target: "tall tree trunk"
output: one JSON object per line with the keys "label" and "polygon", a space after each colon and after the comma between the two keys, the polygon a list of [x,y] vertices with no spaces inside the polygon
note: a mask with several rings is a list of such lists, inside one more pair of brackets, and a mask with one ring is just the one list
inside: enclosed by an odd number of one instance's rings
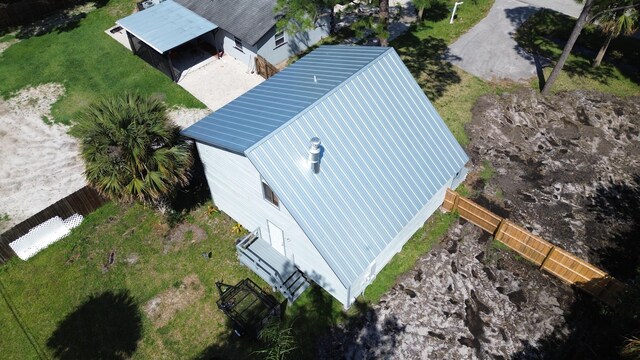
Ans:
{"label": "tall tree trunk", "polygon": [[378,24],[381,28],[379,38],[381,46],[388,46],[388,28],[389,6],[389,0],[380,0],[379,17],[379,24]]}
{"label": "tall tree trunk", "polygon": [[613,34],[610,34],[604,44],[603,44],[596,57],[593,66],[594,68],[600,66],[601,63],[605,54],[606,54],[608,47],[613,38]]}
{"label": "tall tree trunk", "polygon": [[584,6],[576,23],[568,40],[558,61],[553,69],[542,90],[542,95],[547,95],[551,89],[556,79],[560,73],[581,31],[587,22],[587,18],[592,6],[593,6],[595,0],[586,0]]}
{"label": "tall tree trunk", "polygon": [[417,18],[417,22],[419,22],[423,19],[424,7],[420,7],[418,11]]}

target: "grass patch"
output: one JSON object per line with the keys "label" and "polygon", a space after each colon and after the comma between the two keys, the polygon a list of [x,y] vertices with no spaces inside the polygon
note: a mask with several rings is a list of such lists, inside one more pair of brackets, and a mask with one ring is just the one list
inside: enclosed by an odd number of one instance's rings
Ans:
{"label": "grass patch", "polygon": [[[590,25],[584,28],[577,41],[575,46],[553,88],[553,92],[582,89],[594,90],[621,96],[634,95],[640,93],[640,74],[637,67],[637,61],[640,57],[640,40],[633,37],[620,36],[612,41],[604,61],[599,67],[593,68],[592,63],[596,53],[605,40],[603,35],[596,26]],[[565,15],[549,10],[543,10],[530,17],[516,32],[516,39],[520,45],[530,53],[537,54],[550,60],[554,64],[562,52],[564,44],[575,24],[576,20]],[[552,65],[543,69],[545,79],[552,72]],[[533,80],[532,87],[538,89],[539,84],[538,80]]]}
{"label": "grass patch", "polygon": [[489,182],[494,176],[495,174],[495,170],[492,166],[490,162],[487,160],[482,161],[482,166],[479,175],[481,179],[485,182],[485,184]]}
{"label": "grass patch", "polygon": [[415,34],[420,38],[433,37],[443,40],[446,44],[450,44],[454,42],[476,24],[485,17],[493,5],[494,0],[478,0],[471,1],[459,6],[456,11],[456,17],[453,24],[449,23],[451,12],[453,6],[447,3],[441,2],[434,3],[431,8],[426,9],[424,14],[425,20],[420,23]]}
{"label": "grass patch", "polygon": [[127,15],[134,8],[134,3],[128,0],[113,0],[106,6],[92,11],[73,28],[66,30],[57,30],[44,35],[31,37],[9,47],[0,57],[0,95],[6,98],[25,87],[54,82],[65,85],[65,95],[53,105],[52,112],[54,121],[69,124],[85,106],[107,96],[133,90],[147,96],[153,95],[166,99],[168,106],[179,105],[192,108],[204,108],[203,104],[160,72],[142,60],[103,32],[119,18]]}
{"label": "grass patch", "polygon": [[[215,347],[222,358],[248,358],[255,344],[243,344],[237,348],[228,346],[235,343],[228,340],[229,328],[226,317],[217,309],[215,302],[218,297],[214,284],[219,279],[231,284],[248,277],[262,284],[261,280],[247,268],[241,265],[236,258],[235,243],[236,235],[230,232],[234,222],[224,214],[207,215],[207,204],[192,212],[194,223],[206,232],[206,239],[195,243],[189,242],[187,233],[182,240],[185,246],[167,246],[167,236],[171,230],[163,217],[138,205],[123,207],[109,203],[92,214],[66,238],[54,244],[26,262],[14,258],[0,269],[0,279],[20,318],[36,345],[51,358],[53,354],[47,343],[65,317],[86,305],[91,296],[104,297],[106,293],[128,294],[142,317],[142,327],[133,358],[171,358],[178,354],[184,358],[197,358],[205,348]],[[163,292],[180,286],[185,277],[195,274],[206,290],[204,296],[192,300],[184,310],[179,311],[162,328],[156,328],[144,310],[145,304]],[[7,307],[5,301],[0,300],[0,321],[3,325],[3,335],[0,339],[0,347],[7,358],[36,358],[37,353]],[[133,334],[122,334],[102,339],[109,346],[132,340]],[[109,254],[115,251],[115,263],[104,270]],[[206,260],[201,253],[212,251],[212,259]],[[112,321],[122,320],[116,312]],[[89,354],[84,358],[96,358]]]}

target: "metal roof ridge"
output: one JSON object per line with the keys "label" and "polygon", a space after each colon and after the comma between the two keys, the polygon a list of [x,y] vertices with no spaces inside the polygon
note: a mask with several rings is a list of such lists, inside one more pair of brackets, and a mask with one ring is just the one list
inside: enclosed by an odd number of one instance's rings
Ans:
{"label": "metal roof ridge", "polygon": [[[377,63],[391,51],[395,51],[393,47],[387,47],[387,49],[352,75],[318,99],[287,121],[279,126],[268,134],[245,150],[244,153],[246,156],[256,148],[261,145],[283,129],[287,127],[318,104],[336,92],[373,65]],[[320,47],[350,47],[347,45],[324,45]]]}

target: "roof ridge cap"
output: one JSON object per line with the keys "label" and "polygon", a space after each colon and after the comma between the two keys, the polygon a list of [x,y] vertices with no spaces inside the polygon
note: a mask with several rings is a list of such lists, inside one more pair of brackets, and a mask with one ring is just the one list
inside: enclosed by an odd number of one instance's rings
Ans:
{"label": "roof ridge cap", "polygon": [[[346,79],[340,84],[335,87],[301,111],[293,117],[256,142],[244,151],[245,156],[248,154],[288,126],[313,108],[319,103],[335,93],[356,77],[376,63],[380,61],[383,57],[388,55],[390,51],[395,51],[393,47],[388,47],[385,51],[381,53],[374,59]],[[319,47],[328,47],[341,46],[350,47],[347,45],[337,44],[335,45],[323,45]]]}

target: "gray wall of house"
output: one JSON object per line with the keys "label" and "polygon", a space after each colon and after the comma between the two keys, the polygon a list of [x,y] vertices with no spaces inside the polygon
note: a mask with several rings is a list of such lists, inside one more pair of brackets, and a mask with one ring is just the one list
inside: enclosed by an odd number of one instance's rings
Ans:
{"label": "gray wall of house", "polygon": [[236,47],[234,36],[230,33],[223,29],[219,29],[215,35],[215,46],[219,49],[224,49],[225,55],[229,55],[247,65],[248,68],[252,70],[255,68],[255,58],[258,51],[257,46],[250,45],[243,42],[241,48]]}
{"label": "gray wall of house", "polygon": [[[427,203],[403,228],[377,257],[372,263],[354,282],[351,286],[350,293],[351,298],[349,305],[353,303],[354,299],[361,294],[377,275],[392,258],[396,254],[402,250],[402,248],[418,229],[420,229],[431,215],[442,205],[446,193],[446,189],[452,186],[457,186],[464,178],[464,176],[453,176]],[[466,174],[466,169],[462,168],[460,174]]]}
{"label": "gray wall of house", "polygon": [[257,44],[257,54],[263,57],[272,64],[277,64],[302,51],[315,44],[323,38],[329,35],[330,25],[330,20],[329,16],[324,16],[318,20],[318,26],[313,30],[303,32],[291,35],[285,32],[284,37],[285,43],[280,46],[276,46],[275,31],[275,26],[266,34],[261,39]]}
{"label": "gray wall of house", "polygon": [[283,230],[285,241],[285,255],[300,269],[343,304],[347,303],[348,296],[346,287],[342,284],[326,262],[282,203],[277,207],[264,199],[261,176],[251,162],[244,156],[236,154],[201,143],[196,143],[214,203],[217,207],[250,231],[260,228],[261,237],[266,241],[270,242],[268,225],[267,220]]}

